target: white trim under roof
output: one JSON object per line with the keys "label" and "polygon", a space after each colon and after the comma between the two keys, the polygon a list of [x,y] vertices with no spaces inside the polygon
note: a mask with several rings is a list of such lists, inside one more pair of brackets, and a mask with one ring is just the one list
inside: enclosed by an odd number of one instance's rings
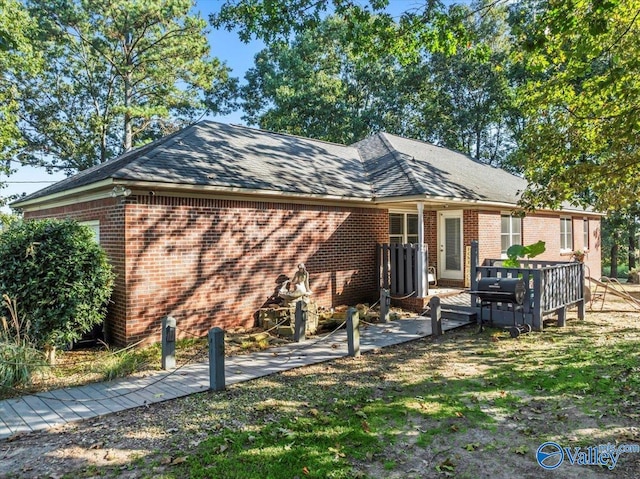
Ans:
{"label": "white trim under roof", "polygon": [[[522,210],[517,204],[482,200],[476,200],[435,196],[413,195],[415,196],[384,198],[375,198],[375,203],[379,205],[386,205],[391,208],[390,204],[403,204],[411,203],[415,205],[419,202],[424,202],[426,208],[434,205],[444,207],[452,207],[461,208],[467,206],[471,206],[475,207],[482,206],[493,208],[516,210]],[[579,208],[571,209],[565,207],[558,210],[548,209],[538,209],[532,213],[551,212],[555,213],[564,212],[568,214],[580,214],[605,217],[605,213],[584,210]],[[407,204],[406,208],[411,207]]]}
{"label": "white trim under roof", "polygon": [[[124,180],[110,178],[80,187],[24,201],[19,200],[10,204],[12,208],[27,211],[36,211],[49,208],[60,207],[80,202],[97,200],[111,197],[111,187],[121,185],[133,190],[133,194],[145,195],[154,190],[162,191],[163,196],[181,197],[186,193],[192,197],[205,197],[227,195],[231,198],[253,201],[277,201],[306,204],[321,204],[362,206],[371,208],[390,209],[415,210],[417,202],[424,203],[425,209],[453,207],[457,208],[481,206],[500,209],[520,209],[514,204],[500,202],[433,196],[418,195],[403,197],[381,198],[363,198],[343,196],[288,192],[220,186],[179,184]],[[555,210],[541,209],[536,212],[559,212],[606,216],[602,213],[567,209]]]}
{"label": "white trim under roof", "polygon": [[[31,211],[35,211],[46,208],[50,208],[52,202],[56,206],[63,206],[76,203],[79,201],[89,201],[106,198],[110,196],[110,191],[108,187],[117,184],[111,177],[91,184],[63,191],[32,199],[23,201],[18,200],[9,204],[12,209],[21,209]],[[28,207],[36,204],[35,208]],[[45,206],[40,206],[41,203],[45,203]]]}
{"label": "white trim under roof", "polygon": [[127,181],[108,179],[82,187],[24,201],[17,201],[11,204],[12,208],[27,211],[33,211],[64,206],[81,202],[102,199],[111,197],[111,187],[121,185],[130,189],[134,195],[146,195],[157,190],[159,195],[171,197],[200,197],[205,198],[225,196],[229,199],[239,199],[249,201],[265,201],[304,204],[320,204],[343,205],[347,203],[353,206],[376,208],[371,198],[343,197],[331,195],[324,195],[278,191],[204,185],[172,184],[152,182],[132,181]]}

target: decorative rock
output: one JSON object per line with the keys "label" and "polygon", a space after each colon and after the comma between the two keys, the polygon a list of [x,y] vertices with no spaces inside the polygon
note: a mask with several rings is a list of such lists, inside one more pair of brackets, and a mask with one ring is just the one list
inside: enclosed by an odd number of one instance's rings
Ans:
{"label": "decorative rock", "polygon": [[369,310],[366,314],[364,319],[367,321],[371,322],[374,321],[378,321],[380,316],[379,313],[379,312]]}

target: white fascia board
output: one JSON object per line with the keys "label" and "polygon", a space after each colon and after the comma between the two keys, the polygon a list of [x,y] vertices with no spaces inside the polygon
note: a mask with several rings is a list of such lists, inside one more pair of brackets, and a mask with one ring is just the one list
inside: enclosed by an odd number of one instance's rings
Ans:
{"label": "white fascia board", "polygon": [[191,197],[237,199],[252,201],[265,201],[304,204],[343,205],[362,206],[370,208],[376,208],[371,198],[356,198],[344,196],[308,194],[266,190],[181,184],[179,185],[154,182],[132,181],[109,179],[82,187],[26,201],[19,201],[12,204],[12,208],[28,211],[35,211],[104,198],[111,197],[111,187],[121,185],[131,190],[133,195],[147,195],[153,192],[158,195],[176,197]]}
{"label": "white fascia board", "polygon": [[109,178],[95,183],[45,196],[23,201],[18,200],[8,205],[13,209],[19,209],[25,211],[36,211],[48,208],[64,206],[77,203],[81,201],[90,201],[110,197],[111,190],[109,188],[116,184],[113,179]]}
{"label": "white fascia board", "polygon": [[[389,205],[394,203],[421,202],[425,202],[425,207],[434,206],[441,206],[446,207],[453,206],[459,208],[464,206],[487,207],[500,209],[521,210],[518,204],[503,202],[444,197],[414,195],[412,196],[385,198],[375,198],[375,204],[384,205]],[[534,213],[569,213],[574,215],[580,214],[605,217],[605,213],[581,209],[577,208],[562,208],[558,210],[548,209],[538,209]]]}

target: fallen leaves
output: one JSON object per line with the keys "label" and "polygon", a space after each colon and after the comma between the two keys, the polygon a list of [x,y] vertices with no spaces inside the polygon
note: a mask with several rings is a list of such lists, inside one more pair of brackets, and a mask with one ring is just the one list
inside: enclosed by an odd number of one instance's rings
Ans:
{"label": "fallen leaves", "polygon": [[521,455],[525,455],[529,452],[529,448],[526,446],[524,444],[513,449],[512,451],[517,454]]}
{"label": "fallen leaves", "polygon": [[182,456],[174,458],[170,464],[171,465],[173,466],[181,464],[187,461],[188,456]]}
{"label": "fallen leaves", "polygon": [[181,456],[173,457],[169,456],[165,456],[160,460],[160,464],[164,466],[174,466],[185,463],[187,461],[188,457],[189,456]]}
{"label": "fallen leaves", "polygon": [[335,446],[337,447],[330,447],[329,446],[328,451],[334,453],[334,459],[342,458],[346,457],[346,454],[342,452],[341,453],[340,446],[338,445]]}
{"label": "fallen leaves", "polygon": [[435,467],[436,471],[440,472],[449,477],[453,476],[455,471],[456,465],[451,459],[452,458],[447,458],[446,460],[439,464]]}

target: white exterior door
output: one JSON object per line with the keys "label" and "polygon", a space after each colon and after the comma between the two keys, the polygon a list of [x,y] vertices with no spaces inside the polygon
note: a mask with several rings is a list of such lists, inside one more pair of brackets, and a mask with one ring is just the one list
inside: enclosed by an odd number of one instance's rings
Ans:
{"label": "white exterior door", "polygon": [[463,279],[463,213],[460,209],[453,211],[444,211],[439,213],[438,242],[439,240],[439,255],[438,268],[440,277],[446,279]]}

